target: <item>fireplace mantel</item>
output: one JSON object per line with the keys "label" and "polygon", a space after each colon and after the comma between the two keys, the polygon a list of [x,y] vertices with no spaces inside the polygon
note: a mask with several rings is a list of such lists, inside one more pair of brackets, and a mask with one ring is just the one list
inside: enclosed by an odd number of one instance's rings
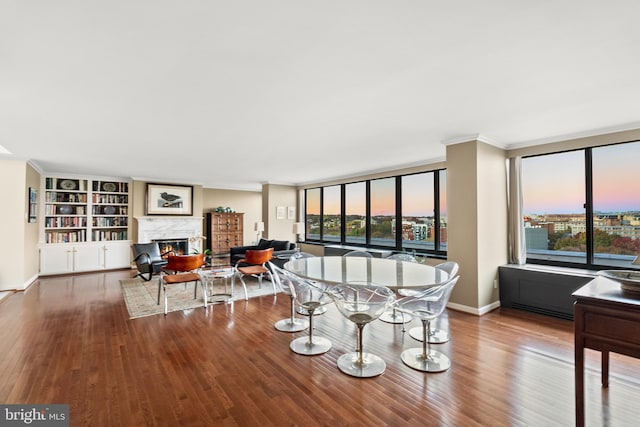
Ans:
{"label": "fireplace mantel", "polygon": [[202,251],[203,247],[202,240],[198,237],[203,236],[203,217],[175,216],[140,216],[135,218],[138,224],[138,230],[137,239],[138,243],[148,243],[154,240],[165,239],[189,239],[189,252],[198,251]]}

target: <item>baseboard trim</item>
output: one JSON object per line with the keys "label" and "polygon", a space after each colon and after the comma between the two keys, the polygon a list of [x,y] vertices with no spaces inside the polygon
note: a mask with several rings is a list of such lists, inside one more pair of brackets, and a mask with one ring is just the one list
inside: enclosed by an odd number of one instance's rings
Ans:
{"label": "baseboard trim", "polygon": [[478,308],[449,302],[446,307],[459,311],[471,314],[478,316],[481,316],[488,313],[493,310],[500,307],[500,301],[496,301],[492,303],[483,307]]}

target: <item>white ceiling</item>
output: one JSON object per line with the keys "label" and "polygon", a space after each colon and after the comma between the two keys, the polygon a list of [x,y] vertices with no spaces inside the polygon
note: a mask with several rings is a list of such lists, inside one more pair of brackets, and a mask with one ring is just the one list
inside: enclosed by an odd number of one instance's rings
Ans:
{"label": "white ceiling", "polygon": [[47,173],[74,173],[204,185],[208,187],[259,190],[262,183],[301,184],[441,160],[445,157],[445,141],[481,133],[503,147],[531,145],[572,136],[640,126],[640,3],[636,1],[567,0],[563,1],[475,0],[442,1],[336,0],[156,0],[102,1],[70,0],[0,0],[0,144],[13,154],[1,158],[29,159]]}

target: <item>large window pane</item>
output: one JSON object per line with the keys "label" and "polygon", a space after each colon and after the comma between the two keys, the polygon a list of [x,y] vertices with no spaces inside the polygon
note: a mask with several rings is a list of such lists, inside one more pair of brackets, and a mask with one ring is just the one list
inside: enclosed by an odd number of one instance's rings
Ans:
{"label": "large window pane", "polygon": [[345,185],[345,241],[348,243],[353,243],[366,244],[366,186],[365,182],[359,182]]}
{"label": "large window pane", "polygon": [[341,238],[341,186],[331,186],[323,188],[323,240],[340,242]]}
{"label": "large window pane", "polygon": [[395,178],[387,178],[383,179],[372,180],[370,186],[371,231],[371,245],[395,246],[395,233],[393,228],[396,213],[395,210],[396,197],[395,186]]}
{"label": "large window pane", "polygon": [[585,200],[585,160],[583,150],[564,153],[525,158],[522,162],[522,175],[523,209],[527,258],[573,263],[586,263],[586,219],[584,206]]}
{"label": "large window pane", "polygon": [[594,264],[632,268],[631,264],[640,253],[640,186],[638,182],[638,161],[640,157],[640,142],[595,148],[592,151],[593,191],[593,228]]}
{"label": "large window pane", "polygon": [[402,224],[401,228],[403,249],[428,249],[433,250],[435,247],[435,226],[434,193],[434,172],[411,175],[406,175],[401,177],[402,198]]}
{"label": "large window pane", "polygon": [[306,190],[306,230],[305,234],[307,239],[320,239],[320,188]]}
{"label": "large window pane", "polygon": [[440,244],[438,250],[442,251],[446,251],[448,247],[447,228],[448,223],[447,214],[446,180],[446,170],[439,170],[439,188],[440,232]]}

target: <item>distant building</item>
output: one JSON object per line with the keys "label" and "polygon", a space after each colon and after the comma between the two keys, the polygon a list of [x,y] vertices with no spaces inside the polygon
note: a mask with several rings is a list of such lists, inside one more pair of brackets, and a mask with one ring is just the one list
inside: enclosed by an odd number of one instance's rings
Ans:
{"label": "distant building", "polygon": [[415,239],[413,240],[425,240],[427,239],[428,231],[428,225],[426,224],[417,224],[415,223],[411,225]]}
{"label": "distant building", "polygon": [[548,250],[548,239],[549,233],[548,228],[536,227],[525,227],[525,237],[526,249],[541,250]]}
{"label": "distant building", "polygon": [[564,231],[565,228],[563,228],[556,230],[556,223],[550,222],[540,222],[539,224],[538,222],[538,227],[542,228],[546,228],[548,232],[548,234],[551,234],[557,231]]}

